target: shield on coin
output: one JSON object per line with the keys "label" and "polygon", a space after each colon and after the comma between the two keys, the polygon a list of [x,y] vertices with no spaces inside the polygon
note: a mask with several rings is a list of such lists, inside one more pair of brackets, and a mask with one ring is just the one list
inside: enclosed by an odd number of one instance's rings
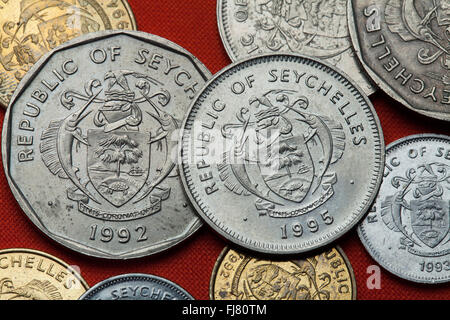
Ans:
{"label": "shield on coin", "polygon": [[150,134],[148,133],[117,131],[106,133],[102,130],[88,130],[88,173],[90,180],[97,191],[109,202],[117,207],[124,205],[136,195],[144,185],[148,178],[150,162]]}
{"label": "shield on coin", "polygon": [[277,144],[271,148],[269,160],[259,164],[264,181],[271,191],[272,191],[282,198],[299,203],[305,198],[309,191],[314,178],[314,168],[313,161],[303,136],[296,136],[280,140]]}
{"label": "shield on coin", "polygon": [[411,201],[411,221],[414,234],[425,244],[429,247],[432,248],[436,247],[448,234],[450,225],[449,212],[450,204],[448,201],[437,199],[432,199],[424,201]]}

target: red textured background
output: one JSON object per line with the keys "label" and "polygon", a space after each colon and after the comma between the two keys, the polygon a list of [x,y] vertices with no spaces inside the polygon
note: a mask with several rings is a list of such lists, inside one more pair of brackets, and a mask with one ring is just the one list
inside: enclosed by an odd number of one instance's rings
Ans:
{"label": "red textured background", "polygon": [[[65,248],[48,238],[33,225],[19,207],[8,187],[3,170],[0,171],[0,211],[0,249],[19,247],[40,250],[56,256],[70,264],[80,266],[83,278],[92,286],[109,277],[124,273],[138,272],[155,274],[174,281],[186,289],[197,299],[208,299],[209,281],[215,261],[227,242],[216,235],[209,227],[205,226],[191,238],[172,249],[156,256],[127,261],[110,261],[87,257]],[[162,36],[182,46],[196,56],[214,73],[226,66],[230,61],[222,45],[216,22],[216,0],[167,0],[161,1],[129,0],[137,20],[139,30]],[[402,280],[382,270],[381,290],[369,290],[366,285],[367,277],[367,266],[376,264],[366,252],[354,230],[337,242],[347,254],[355,272],[358,291],[358,299],[450,299],[450,284],[440,285],[420,285]],[[403,107],[382,93],[377,93],[371,99],[379,115],[384,132],[386,144],[408,135],[422,133],[432,133],[449,134],[449,124],[420,116]],[[4,117],[4,111],[0,111],[2,122]]]}

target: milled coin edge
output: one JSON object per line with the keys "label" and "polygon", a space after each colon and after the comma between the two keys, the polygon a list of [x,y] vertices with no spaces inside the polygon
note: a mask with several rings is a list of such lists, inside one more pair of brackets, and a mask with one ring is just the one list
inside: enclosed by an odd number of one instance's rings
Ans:
{"label": "milled coin edge", "polygon": [[[223,45],[227,54],[232,61],[235,62],[241,59],[245,59],[245,57],[240,57],[237,52],[234,48],[233,41],[231,37],[231,30],[229,22],[228,23],[229,18],[226,14],[227,6],[228,5],[227,0],[217,0],[216,14],[217,18],[217,23],[220,37]],[[378,91],[377,85],[365,74],[365,69],[358,58],[354,58],[356,67],[357,67],[356,73],[360,74],[362,80],[364,80],[366,89],[360,88],[368,97],[374,94]],[[355,50],[350,35],[350,27],[348,17],[346,17],[347,24],[347,28],[349,32],[348,38],[349,36],[351,47],[351,51],[354,52]],[[291,54],[296,54],[305,55],[300,52],[294,53]],[[317,59],[323,59],[318,57],[310,56]],[[276,53],[267,53],[270,54],[278,54]],[[334,67],[339,69],[339,67],[334,66]],[[349,5],[347,4],[347,10]]]}
{"label": "milled coin edge", "polygon": [[124,274],[111,277],[100,282],[95,285],[85,292],[78,300],[91,300],[92,297],[97,294],[103,290],[108,288],[114,285],[122,283],[129,281],[144,281],[158,284],[170,289],[174,291],[181,296],[187,299],[184,300],[195,300],[193,296],[186,291],[186,290],[176,283],[167,279],[154,275],[149,274],[135,273],[128,274]]}
{"label": "milled coin edge", "polygon": [[[370,100],[357,83],[344,72],[338,68],[317,58],[305,55],[297,54],[264,54],[262,55],[249,57],[238,60],[227,66],[218,72],[208,81],[204,85],[202,90],[196,95],[192,102],[181,127],[178,148],[178,167],[185,191],[188,196],[191,203],[196,210],[199,216],[214,230],[225,239],[232,242],[242,248],[258,252],[264,254],[285,255],[305,253],[325,246],[337,240],[356,226],[365,215],[370,208],[380,188],[383,176],[385,163],[385,145],[383,131],[377,113]],[[269,57],[289,57],[293,59],[309,60],[313,63],[324,66],[328,72],[326,73],[334,72],[338,78],[340,76],[349,86],[354,88],[359,96],[354,96],[361,101],[361,105],[367,106],[367,108],[362,108],[370,123],[369,112],[377,129],[378,137],[374,137],[374,143],[379,143],[379,150],[375,150],[375,158],[380,158],[373,171],[378,173],[371,179],[377,181],[371,183],[373,190],[370,196],[367,196],[367,201],[358,214],[352,214],[353,219],[349,218],[345,221],[353,221],[345,227],[336,229],[332,235],[328,234],[316,241],[316,245],[310,246],[305,249],[301,249],[286,251],[282,251],[277,248],[270,250],[264,250],[242,241],[224,231],[213,222],[203,211],[192,194],[190,187],[191,184],[187,179],[184,168],[184,158],[183,153],[185,142],[185,136],[187,136],[185,127],[194,109],[198,105],[197,101],[203,97],[205,91],[211,91],[211,87],[216,81],[230,70],[242,64],[251,63],[262,58],[267,58]]]}
{"label": "milled coin edge", "polygon": [[[126,35],[141,41],[149,41],[150,43],[157,44],[162,48],[167,50],[176,51],[190,60],[193,65],[206,82],[212,77],[211,73],[203,63],[196,57],[188,51],[179,45],[169,40],[159,36],[140,31],[126,30],[106,30],[87,34],[68,41],[60,46],[42,56],[32,67],[19,84],[11,99],[10,104],[6,111],[3,124],[2,133],[2,159],[5,175],[10,189],[19,205],[28,217],[46,236],[67,248],[86,255],[98,258],[119,260],[134,259],[156,254],[165,251],[190,238],[203,224],[202,219],[198,218],[185,233],[188,234],[170,245],[165,245],[157,250],[148,252],[143,248],[130,252],[120,253],[113,255],[106,252],[64,237],[56,235],[48,230],[28,203],[11,177],[9,173],[9,159],[7,150],[10,150],[11,126],[9,125],[12,107],[22,93],[34,79],[52,56],[62,51],[95,41],[122,35]],[[196,213],[195,208],[192,208],[193,213]],[[152,248],[152,244],[145,248]],[[180,189],[184,189],[182,184]]]}
{"label": "milled coin edge", "polygon": [[[440,279],[421,277],[414,276],[413,274],[408,274],[403,272],[384,259],[380,253],[375,249],[367,235],[364,228],[363,222],[366,218],[365,216],[364,218],[357,227],[357,232],[361,242],[370,256],[386,270],[391,273],[402,279],[418,283],[427,284],[438,284],[445,283],[450,281],[450,274],[445,278]],[[388,154],[398,148],[405,144],[411,144],[419,140],[427,139],[446,140],[450,145],[450,137],[445,135],[433,134],[418,134],[407,136],[393,142],[386,147],[386,160]]]}
{"label": "milled coin edge", "polygon": [[216,10],[217,22],[220,37],[222,41],[223,46],[228,56],[232,62],[234,62],[239,59],[233,50],[231,42],[232,40],[229,34],[230,33],[229,29],[227,32],[228,21],[228,17],[224,13],[227,7],[227,0],[217,0]]}

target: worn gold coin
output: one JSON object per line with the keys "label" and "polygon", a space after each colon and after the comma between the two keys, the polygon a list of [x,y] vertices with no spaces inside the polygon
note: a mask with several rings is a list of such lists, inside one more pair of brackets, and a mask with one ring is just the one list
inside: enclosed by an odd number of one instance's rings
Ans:
{"label": "worn gold coin", "polygon": [[0,105],[6,109],[19,82],[42,55],[63,43],[78,36],[91,32],[115,29],[125,29],[136,30],[137,26],[134,16],[129,5],[126,0],[1,0],[0,5]]}
{"label": "worn gold coin", "polygon": [[210,299],[215,300],[352,300],[356,299],[356,283],[352,268],[342,249],[336,247],[318,255],[296,260],[272,260],[260,259],[226,247],[219,257],[213,271],[210,284]]}
{"label": "worn gold coin", "polygon": [[74,266],[70,266],[57,258],[45,253],[28,249],[9,249],[0,251],[0,300],[76,300],[89,288],[87,284],[78,272],[76,271]]}

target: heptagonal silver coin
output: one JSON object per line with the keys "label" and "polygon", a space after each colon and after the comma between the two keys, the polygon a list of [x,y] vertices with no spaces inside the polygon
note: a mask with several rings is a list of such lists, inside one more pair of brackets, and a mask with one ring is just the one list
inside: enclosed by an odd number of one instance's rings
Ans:
{"label": "heptagonal silver coin", "polygon": [[3,161],[8,181],[14,195],[24,211],[34,223],[51,238],[72,249],[92,256],[115,259],[138,258],[168,249],[194,233],[202,224],[184,193],[176,165],[178,131],[191,101],[211,75],[205,66],[183,48],[163,38],[139,32],[107,31],[78,38],[44,56],[23,80],[15,94],[5,119],[2,140]]}
{"label": "heptagonal silver coin", "polygon": [[222,70],[206,85],[193,103],[183,126],[180,147],[180,172],[189,197],[203,219],[222,236],[239,245],[259,252],[275,254],[291,254],[309,251],[323,246],[337,239],[353,227],[366,213],[379,188],[384,167],[384,141],[378,118],[370,102],[362,90],[344,75],[329,65],[312,58],[281,54],[261,56],[238,62]]}

